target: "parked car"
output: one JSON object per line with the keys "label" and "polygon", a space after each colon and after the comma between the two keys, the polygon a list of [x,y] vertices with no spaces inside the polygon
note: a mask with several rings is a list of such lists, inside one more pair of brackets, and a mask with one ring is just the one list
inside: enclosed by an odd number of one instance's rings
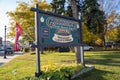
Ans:
{"label": "parked car", "polygon": [[0,51],[4,51],[4,48],[2,47],[1,46]]}
{"label": "parked car", "polygon": [[58,47],[58,52],[69,52],[70,51],[69,47],[60,47],[59,49]]}
{"label": "parked car", "polygon": [[88,45],[84,45],[84,50],[90,50],[88,51],[94,50],[94,47]]}
{"label": "parked car", "polygon": [[105,47],[111,47],[115,45],[115,43],[113,42],[105,42]]}
{"label": "parked car", "polygon": [[10,47],[8,48],[6,48],[7,55],[8,54],[13,54],[14,50]]}
{"label": "parked car", "polygon": [[[70,51],[69,47],[60,47],[59,49],[58,47],[58,52],[69,52]],[[86,44],[82,47],[84,47],[84,50],[89,51],[95,50],[94,49],[94,47],[92,46],[86,45]]]}

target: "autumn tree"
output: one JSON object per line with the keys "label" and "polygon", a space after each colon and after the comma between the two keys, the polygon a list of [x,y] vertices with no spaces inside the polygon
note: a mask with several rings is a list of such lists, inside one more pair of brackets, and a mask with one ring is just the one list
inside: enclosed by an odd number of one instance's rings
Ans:
{"label": "autumn tree", "polygon": [[106,35],[106,41],[109,42],[114,41],[114,43],[117,39],[118,35],[118,28],[116,28],[118,27],[107,30]]}
{"label": "autumn tree", "polygon": [[[107,20],[107,24],[110,25],[108,24],[114,23],[115,25],[115,19],[117,19],[117,17],[119,14],[118,10],[120,9],[120,5],[119,7],[120,1],[118,0],[98,0],[99,5],[100,4],[99,8],[103,11],[104,11],[106,20]],[[108,25],[107,27],[109,27]]]}
{"label": "autumn tree", "polygon": [[120,44],[120,14],[117,16],[118,22],[119,23],[117,29],[118,27],[117,31],[118,30],[117,34],[118,32],[117,37],[117,42],[119,42]]}
{"label": "autumn tree", "polygon": [[116,43],[117,41],[120,45],[120,25],[119,25],[117,30],[118,30],[117,34],[118,32],[117,37]]}
{"label": "autumn tree", "polygon": [[95,44],[96,40],[100,38],[96,35],[88,31],[88,30],[85,24],[83,22],[82,26],[83,34],[83,40],[85,44],[90,44],[91,45]]}
{"label": "autumn tree", "polygon": [[119,32],[120,29],[119,28],[120,22],[119,24],[120,20],[119,15],[116,14],[115,11],[112,11],[107,19],[107,23],[108,23],[106,27],[107,27],[107,30],[105,35],[106,39],[107,42],[112,41],[116,42],[118,38],[119,39],[118,35],[119,36],[120,35]]}
{"label": "autumn tree", "polygon": [[17,23],[21,26],[23,30],[22,39],[23,40],[28,42],[29,41],[35,41],[35,25],[34,27],[35,23],[34,24],[35,20],[34,17],[34,12],[30,11],[30,8],[35,6],[36,2],[37,3],[39,4],[39,8],[43,10],[50,10],[50,5],[45,2],[46,1],[42,2],[38,2],[37,0],[31,0],[31,2],[29,3],[22,2],[18,2],[18,5],[14,11],[11,11],[7,13],[10,19],[10,23],[9,21],[10,25],[10,30],[7,36],[11,38],[14,38],[15,34],[15,23]]}
{"label": "autumn tree", "polygon": [[106,37],[107,41],[109,37],[110,41],[113,37],[111,36],[110,38],[110,36],[111,32],[110,34],[111,30],[113,34],[115,33],[116,34],[115,30],[116,31],[115,29],[111,29],[119,25],[120,21],[117,17],[118,17],[119,13],[118,11],[120,8],[119,3],[120,5],[120,0],[98,0],[99,5],[100,4],[99,8],[103,11],[104,11],[105,15],[104,13],[107,24],[104,25],[104,32],[105,30],[104,34],[107,38]]}

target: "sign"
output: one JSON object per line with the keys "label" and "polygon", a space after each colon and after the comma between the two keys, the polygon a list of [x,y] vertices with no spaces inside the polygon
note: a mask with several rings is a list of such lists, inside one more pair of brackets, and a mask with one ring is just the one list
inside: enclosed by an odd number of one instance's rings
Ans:
{"label": "sign", "polygon": [[82,35],[80,23],[81,23],[80,20],[68,17],[62,16],[61,15],[49,12],[46,12],[38,9],[38,4],[36,4],[36,8],[31,8],[31,11],[35,11],[35,32],[36,44],[38,45],[34,45],[36,48],[36,69],[35,76],[38,77],[39,77],[41,73],[40,70],[40,48],[42,47],[57,46],[55,47],[60,46],[77,46],[82,45],[82,38],[81,34]]}
{"label": "sign", "polygon": [[76,20],[68,19],[62,16],[55,16],[51,14],[48,14],[44,12],[45,13],[39,13],[40,29],[39,36],[40,34],[40,45],[43,46],[75,46],[80,45],[80,31],[79,20]]}

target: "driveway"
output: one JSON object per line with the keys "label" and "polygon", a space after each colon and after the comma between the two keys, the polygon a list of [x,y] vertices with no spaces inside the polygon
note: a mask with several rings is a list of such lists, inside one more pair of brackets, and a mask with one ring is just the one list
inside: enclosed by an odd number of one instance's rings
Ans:
{"label": "driveway", "polygon": [[5,65],[3,64],[7,63],[17,56],[19,56],[23,53],[21,52],[16,52],[13,54],[7,54],[6,57],[8,58],[4,59],[3,56],[4,58],[4,51],[0,51],[0,66]]}

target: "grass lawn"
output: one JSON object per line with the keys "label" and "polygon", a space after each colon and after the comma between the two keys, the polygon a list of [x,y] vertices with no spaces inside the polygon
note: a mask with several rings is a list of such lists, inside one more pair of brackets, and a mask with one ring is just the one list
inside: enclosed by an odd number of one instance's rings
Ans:
{"label": "grass lawn", "polygon": [[[89,72],[82,75],[75,79],[73,80],[120,80],[120,51],[89,51],[91,52],[87,51],[89,52],[85,52],[85,61],[87,65],[91,65],[95,66],[95,69]],[[22,78],[28,76],[34,76],[34,74],[36,70],[36,68],[35,55],[27,54],[23,54],[25,55],[19,56],[8,63],[1,67],[0,68],[0,80],[9,80]],[[45,70],[47,64],[48,65],[50,66],[47,68],[53,68],[58,67],[62,65],[70,64],[74,64],[75,62],[75,53],[64,53],[50,52],[52,53],[41,54],[41,70]],[[14,69],[15,70],[17,71],[16,75],[13,74]]]}
{"label": "grass lawn", "polygon": [[86,64],[90,64],[95,66],[95,69],[88,73],[79,77],[80,78],[74,79],[77,80],[120,80],[120,51],[99,51],[99,52],[97,51],[95,52],[86,52],[85,55]]}

